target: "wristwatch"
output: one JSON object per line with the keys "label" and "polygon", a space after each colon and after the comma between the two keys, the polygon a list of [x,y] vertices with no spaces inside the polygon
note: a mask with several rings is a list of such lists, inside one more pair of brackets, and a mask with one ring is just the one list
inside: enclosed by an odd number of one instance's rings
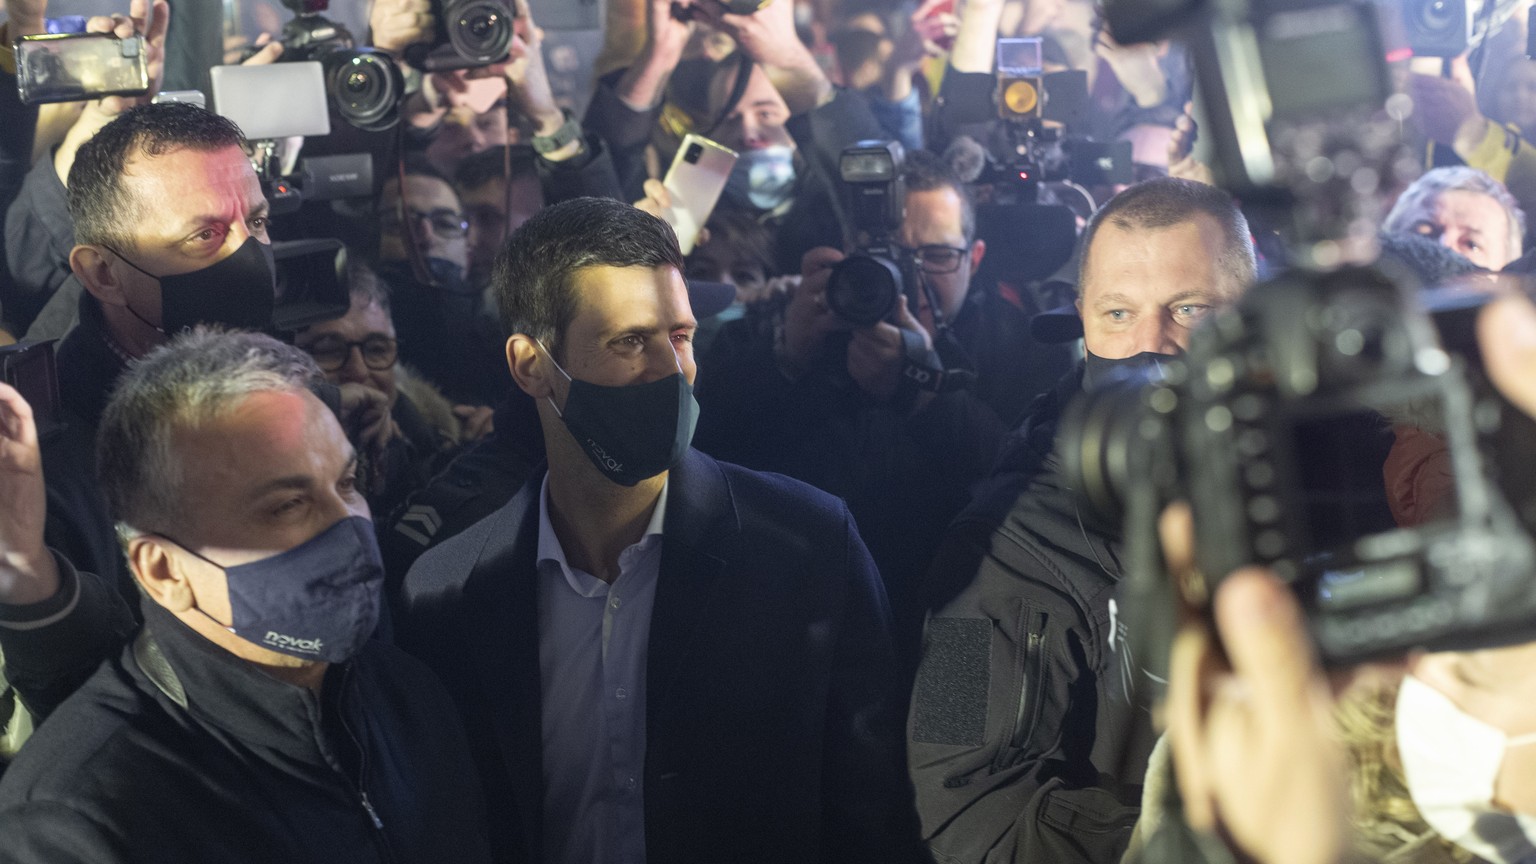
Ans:
{"label": "wristwatch", "polygon": [[563,124],[551,135],[547,136],[534,135],[531,139],[531,145],[537,154],[544,155],[555,152],[581,137],[582,128],[580,123],[574,116],[569,109],[561,109],[565,119]]}

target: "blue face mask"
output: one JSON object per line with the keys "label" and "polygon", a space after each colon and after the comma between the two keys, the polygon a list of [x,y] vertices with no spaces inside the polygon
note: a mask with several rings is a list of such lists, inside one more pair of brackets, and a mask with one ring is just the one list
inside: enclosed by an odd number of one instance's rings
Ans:
{"label": "blue face mask", "polygon": [[727,180],[724,193],[727,198],[738,205],[749,205],[760,210],[775,211],[793,196],[796,178],[794,163],[794,148],[783,144],[754,150],[746,150],[740,154]]}
{"label": "blue face mask", "polygon": [[698,405],[691,385],[681,371],[649,383],[620,386],[605,386],[574,379],[560,367],[546,349],[545,353],[570,384],[563,412],[548,400],[595,467],[612,482],[631,487],[678,464],[690,445],[698,418]]}
{"label": "blue face mask", "polygon": [[246,564],[225,567],[168,536],[186,551],[225,572],[233,623],[219,626],[260,647],[302,659],[336,663],[353,658],[372,635],[379,618],[384,567],[371,520],[350,515],[296,548]]}

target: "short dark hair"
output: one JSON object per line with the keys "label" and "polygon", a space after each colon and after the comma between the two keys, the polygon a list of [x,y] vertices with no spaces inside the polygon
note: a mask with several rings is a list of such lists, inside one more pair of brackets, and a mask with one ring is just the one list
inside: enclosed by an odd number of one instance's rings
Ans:
{"label": "short dark hair", "polygon": [[245,148],[246,140],[238,127],[230,120],[192,104],[172,102],[133,107],[107,124],[79,148],[67,179],[68,204],[78,243],[108,245],[118,248],[134,245],[127,227],[135,223],[143,209],[154,203],[129,200],[123,182],[125,164],[136,153],[155,158],[181,148],[208,153],[231,147]]}
{"label": "short dark hair", "polygon": [[976,211],[974,198],[969,188],[949,162],[938,156],[927,151],[919,150],[907,152],[903,170],[903,176],[907,192],[928,191],[947,188],[952,190],[959,196],[961,203],[962,233],[968,244],[976,239]]}
{"label": "short dark hair", "polygon": [[596,266],[627,267],[674,267],[680,274],[685,268],[674,232],[666,222],[628,204],[611,199],[586,197],[564,201],[538,211],[509,237],[497,257],[491,281],[498,297],[502,323],[508,335],[520,333],[539,339],[558,360],[559,344],[576,311],[579,299],[574,292],[573,277],[580,269]]}
{"label": "short dark hair", "polygon": [[1237,204],[1228,193],[1214,186],[1186,179],[1162,177],[1135,184],[1120,192],[1090,218],[1082,236],[1082,260],[1078,282],[1079,295],[1087,274],[1092,242],[1100,227],[1107,222],[1123,230],[1170,228],[1193,220],[1201,214],[1210,217],[1222,231],[1224,245],[1218,263],[1220,269],[1232,283],[1229,287],[1235,292],[1244,290],[1256,279],[1257,263],[1248,222]]}
{"label": "short dark hair", "polygon": [[505,178],[509,179],[536,172],[536,154],[530,146],[513,145],[505,151],[499,146],[464,157],[455,170],[453,181],[457,189],[467,191],[477,189],[490,181]]}
{"label": "short dark hair", "polygon": [[409,151],[401,159],[402,168],[401,173],[405,176],[418,176],[427,177],[438,180],[449,186],[453,185],[452,181],[441,171],[431,163],[424,153],[416,151]]}

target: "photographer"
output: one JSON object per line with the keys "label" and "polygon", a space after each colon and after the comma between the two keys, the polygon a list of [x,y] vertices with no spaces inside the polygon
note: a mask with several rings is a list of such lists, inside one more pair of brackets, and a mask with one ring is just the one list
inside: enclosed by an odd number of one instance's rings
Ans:
{"label": "photographer", "polygon": [[[806,255],[802,281],[786,297],[751,308],[744,320],[727,325],[714,342],[699,394],[705,409],[697,432],[701,448],[720,458],[796,477],[848,500],[892,595],[904,652],[913,653],[921,615],[915,590],[948,521],[966,504],[968,488],[991,464],[1008,422],[1068,366],[1065,349],[1037,344],[1027,334],[1027,315],[990,286],[973,285],[971,276],[987,249],[975,236],[974,211],[967,189],[943,162],[922,152],[909,155],[905,172],[905,216],[895,240],[928,290],[901,295],[894,318],[865,327],[853,326],[828,308],[826,293],[832,269],[845,256],[833,249],[818,249]],[[918,389],[907,375],[907,341],[916,339],[949,369],[963,368],[974,376],[974,384],[938,392]]]}
{"label": "photographer", "polygon": [[387,179],[380,202],[381,236],[377,274],[389,286],[403,358],[452,399],[461,404],[492,405],[511,385],[502,357],[501,341],[481,290],[468,280],[468,237],[470,225],[452,184],[417,155],[407,158],[401,179]]}
{"label": "photographer", "polygon": [[[1185,817],[1194,828],[1218,836],[1244,860],[1293,864],[1335,864],[1350,860],[1345,801],[1346,762],[1329,719],[1334,704],[1294,592],[1265,569],[1251,568],[1231,574],[1214,593],[1214,632],[1202,616],[1187,615],[1175,640],[1167,705],[1168,735]],[[1466,851],[1492,863],[1528,860],[1536,845],[1527,827],[1536,812],[1536,795],[1529,782],[1531,749],[1521,744],[1536,727],[1531,710],[1532,646],[1528,643],[1493,650],[1422,655],[1407,662],[1416,708],[1412,715],[1397,714],[1396,730],[1412,799],[1434,829]],[[1478,341],[1493,383],[1520,409],[1536,417],[1536,311],[1528,299],[1512,296],[1489,305],[1478,319]],[[1191,567],[1192,527],[1185,510],[1177,507],[1164,516],[1162,536],[1171,571],[1179,575]],[[1449,759],[1423,755],[1425,747],[1441,751]]]}
{"label": "photographer", "polygon": [[[1165,178],[1131,186],[1095,214],[1084,235],[1078,303],[1085,359],[1036,404],[1009,442],[994,473],[946,534],[925,585],[929,617],[909,722],[908,753],[926,840],[936,855],[964,861],[1002,859],[1100,862],[1117,859],[1130,840],[1147,759],[1155,734],[1143,709],[1129,700],[1124,656],[1114,650],[1121,623],[1114,604],[1124,553],[1120,539],[1084,521],[1053,450],[1060,413],[1075,394],[1185,350],[1191,329],[1214,309],[1233,302],[1255,278],[1255,257],[1246,220],[1226,192],[1200,183]],[[1073,336],[1070,322],[1045,319]],[[1056,816],[1067,810],[1076,815],[1067,823]],[[956,690],[957,677],[971,683]]]}
{"label": "photographer", "polygon": [[[839,155],[846,144],[885,135],[861,93],[833,87],[795,31],[792,0],[776,0],[752,15],[730,14],[718,0],[699,0],[678,5],[710,26],[735,38],[740,53],[718,63],[699,62],[689,67],[687,86],[701,95],[689,120],[697,131],[740,153],[720,206],[746,210],[770,226],[777,236],[776,265],[783,273],[798,270],[801,256],[813,247],[837,242],[841,235],[832,199]],[[683,56],[692,24],[678,19],[669,0],[650,0],[647,14],[648,38],[639,58],[625,70],[601,79],[584,122],[610,146],[627,201],[644,197],[645,153],[668,93],[668,83]]]}

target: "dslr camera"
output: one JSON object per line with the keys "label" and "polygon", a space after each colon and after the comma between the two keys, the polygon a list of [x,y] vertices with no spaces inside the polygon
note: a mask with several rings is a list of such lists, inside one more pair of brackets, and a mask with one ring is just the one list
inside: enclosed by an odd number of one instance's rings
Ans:
{"label": "dslr camera", "polygon": [[895,238],[905,217],[904,150],[899,142],[867,140],[848,146],[839,157],[839,172],[845,195],[845,216],[855,251],[833,268],[825,293],[828,309],[853,326],[873,326],[892,314],[907,284]]}
{"label": "dslr camera", "polygon": [[416,68],[429,72],[486,66],[507,58],[512,43],[514,12],[509,0],[434,0],[432,11],[435,25],[433,41],[410,45],[405,52],[405,60]]}
{"label": "dslr camera", "polygon": [[[278,62],[318,61],[323,65],[327,96],[338,114],[349,124],[363,131],[382,131],[393,127],[399,120],[398,107],[404,92],[403,76],[388,55],[370,47],[359,46],[346,28],[323,15],[329,5],[328,0],[282,0],[296,15],[285,24],[281,39],[284,50]],[[248,56],[258,50],[253,47],[246,52]]]}
{"label": "dslr camera", "polygon": [[[1536,638],[1536,475],[1528,456],[1536,446],[1536,423],[1503,400],[1481,374],[1472,321],[1486,295],[1446,294],[1432,318],[1383,271],[1356,267],[1323,274],[1297,272],[1251,289],[1243,300],[1192,334],[1188,353],[1167,363],[1159,380],[1128,378],[1082,394],[1065,413],[1057,446],[1085,516],[1156,545],[1155,511],[1170,499],[1187,499],[1193,512],[1198,577],[1177,587],[1186,600],[1202,607],[1224,574],[1252,562],[1269,566],[1296,591],[1325,664],[1345,665],[1419,649],[1461,650]],[[1127,579],[1127,596],[1156,596],[1147,578],[1172,591],[1160,575],[1134,571]],[[1170,602],[1148,602],[1142,616],[1167,619]]]}

